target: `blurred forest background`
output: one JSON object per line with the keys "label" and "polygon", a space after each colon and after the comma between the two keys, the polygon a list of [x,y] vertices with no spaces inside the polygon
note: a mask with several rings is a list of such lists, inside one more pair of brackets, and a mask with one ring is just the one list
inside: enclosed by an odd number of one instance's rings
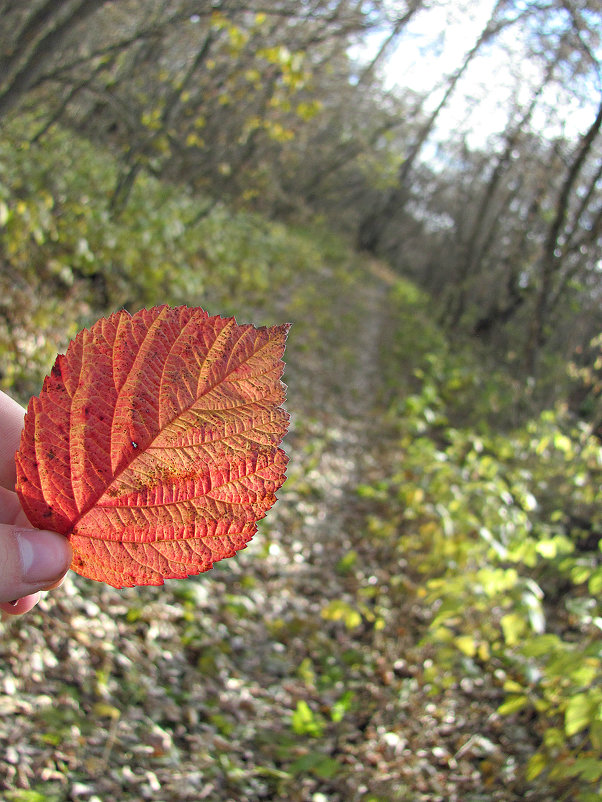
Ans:
{"label": "blurred forest background", "polygon": [[602,794],[602,608],[602,310],[602,7],[597,0],[275,0],[259,4],[244,0],[0,0],[0,386],[23,403],[38,390],[56,355],[81,328],[118,309],[184,303],[257,324],[293,321],[287,354],[289,479],[248,550],[198,578],[120,592],[72,575],[24,620],[3,621],[0,645],[0,787],[7,802],[65,802],[73,800],[271,800],[355,802],[573,800],[597,802]]}

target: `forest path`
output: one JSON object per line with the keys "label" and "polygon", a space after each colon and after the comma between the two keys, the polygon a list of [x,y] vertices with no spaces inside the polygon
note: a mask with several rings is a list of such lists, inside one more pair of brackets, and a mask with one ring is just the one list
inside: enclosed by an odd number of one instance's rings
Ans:
{"label": "forest path", "polygon": [[[447,695],[433,702],[423,668],[427,657],[419,644],[425,614],[408,578],[395,522],[358,488],[386,483],[389,459],[399,446],[387,420],[383,367],[395,326],[389,279],[378,266],[358,262],[348,268],[324,268],[313,283],[300,281],[275,312],[294,323],[286,356],[291,428],[285,444],[291,458],[288,479],[248,548],[199,577],[121,591],[69,574],[61,588],[44,599],[25,622],[11,622],[0,645],[0,703],[4,714],[0,737],[7,747],[0,761],[0,790],[33,787],[44,800],[115,799],[127,802],[274,800],[278,802],[381,802],[482,802],[480,775],[472,763],[497,748],[486,739],[473,740],[496,710],[478,698]],[[486,795],[489,802],[516,802],[503,791]],[[405,392],[404,368],[400,366],[399,392]]]}
{"label": "forest path", "polygon": [[308,516],[298,517],[293,497],[301,491],[300,503],[308,504],[308,497],[315,500],[308,520],[315,522],[310,531],[303,531],[303,542],[325,556],[333,567],[361,537],[362,515],[358,510],[357,485],[380,473],[378,466],[379,454],[390,435],[384,424],[382,359],[387,346],[392,310],[388,301],[389,282],[375,276],[369,262],[364,273],[352,272],[342,277],[325,272],[319,283],[307,289],[306,313],[297,338],[294,323],[287,355],[288,366],[285,377],[289,385],[287,406],[292,416],[291,431],[285,443],[290,452],[289,480],[282,491],[282,503],[276,506],[277,514],[295,515],[295,526],[306,527]]}
{"label": "forest path", "polygon": [[[119,591],[69,574],[60,590],[46,597],[25,622],[10,622],[0,649],[0,686],[11,692],[4,700],[5,723],[0,732],[12,751],[0,764],[0,788],[28,787],[42,777],[45,798],[65,802],[71,798],[161,801],[265,799],[306,802],[324,795],[331,802],[355,802],[364,799],[372,770],[365,756],[376,735],[362,735],[376,709],[385,708],[374,660],[374,622],[358,610],[358,592],[371,585],[372,568],[354,564],[365,524],[356,485],[374,465],[379,443],[379,368],[388,313],[387,284],[356,263],[349,271],[324,269],[314,283],[300,281],[276,313],[294,323],[287,352],[291,430],[285,445],[291,457],[288,480],[249,548],[200,577]],[[325,619],[324,609],[335,604],[354,621]],[[25,651],[35,659],[22,661]]]}

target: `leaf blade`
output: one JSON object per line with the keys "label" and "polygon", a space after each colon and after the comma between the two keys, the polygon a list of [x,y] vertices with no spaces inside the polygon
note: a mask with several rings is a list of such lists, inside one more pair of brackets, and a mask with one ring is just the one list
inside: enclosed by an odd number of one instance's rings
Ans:
{"label": "leaf blade", "polygon": [[161,584],[167,578],[180,578],[208,570],[214,562],[243,549],[256,531],[256,522],[266,514],[285,478],[287,458],[279,445],[287,429],[288,415],[281,407],[285,394],[281,380],[287,325],[268,327],[239,326],[233,318],[210,317],[204,310],[162,306],[134,314],[119,312],[81,332],[57,361],[38,398],[30,401],[17,461],[17,492],[33,526],[52,528],[68,536],[74,549],[73,569],[85,576],[120,587],[142,584]]}

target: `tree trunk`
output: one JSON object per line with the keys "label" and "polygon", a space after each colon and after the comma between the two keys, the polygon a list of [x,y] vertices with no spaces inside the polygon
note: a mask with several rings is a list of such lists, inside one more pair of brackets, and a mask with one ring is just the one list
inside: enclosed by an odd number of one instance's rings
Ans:
{"label": "tree trunk", "polygon": [[391,190],[384,203],[371,212],[361,221],[358,229],[357,242],[358,248],[375,255],[379,255],[384,233],[389,221],[402,212],[409,196],[406,188],[411,173],[426,142],[434,129],[437,120],[467,69],[484,44],[490,41],[502,30],[517,20],[497,20],[499,12],[509,5],[509,0],[497,0],[489,20],[471,49],[466,55],[460,67],[450,76],[443,96],[422,127],[399,171],[396,186]]}
{"label": "tree trunk", "polygon": [[[563,44],[561,40],[555,57],[548,65],[543,78],[518,122],[506,134],[505,146],[492,171],[479,206],[460,260],[460,273],[454,289],[455,299],[455,306],[448,314],[450,325],[454,327],[459,325],[467,300],[464,296],[468,293],[471,281],[481,270],[483,261],[495,239],[495,230],[500,217],[492,219],[492,205],[501,181],[511,163],[512,153],[518,144],[526,126],[530,123],[539,99],[552,78],[555,68],[560,61]],[[506,308],[497,297],[489,314],[483,317],[491,322],[498,321],[505,322],[507,313],[513,313],[522,305],[513,289],[507,312],[501,312]],[[491,228],[487,231],[487,221]],[[508,287],[514,286],[511,280]]]}
{"label": "tree trunk", "polygon": [[[60,0],[55,3],[49,2],[39,9],[28,21],[17,38],[14,52],[8,57],[7,72],[0,71],[0,121],[13,108],[32,85],[37,81],[44,67],[56,52],[60,51],[62,43],[74,27],[107,2],[107,0],[79,0],[75,3],[71,3],[66,0]],[[64,16],[59,12],[68,7],[68,11]]]}
{"label": "tree trunk", "polygon": [[602,124],[602,98],[601,98],[595,120],[582,138],[566,173],[559,195],[554,216],[548,231],[539,265],[539,287],[537,292],[525,354],[525,364],[530,375],[536,375],[539,351],[546,341],[548,336],[546,332],[547,315],[554,292],[555,282],[559,276],[562,264],[558,250],[560,237],[567,218],[571,196],[582,167],[600,131]]}

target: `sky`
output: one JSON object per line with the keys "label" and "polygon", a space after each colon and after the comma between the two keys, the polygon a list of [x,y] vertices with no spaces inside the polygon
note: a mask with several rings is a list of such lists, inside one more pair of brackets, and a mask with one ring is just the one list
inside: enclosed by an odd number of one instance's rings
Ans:
{"label": "sky", "polygon": [[[460,66],[465,55],[475,43],[490,16],[495,0],[467,4],[459,0],[418,14],[406,29],[395,51],[389,56],[384,72],[385,85],[389,88],[396,86],[409,87],[419,93],[428,92],[439,86],[440,90],[433,93],[426,108],[427,112],[435,107],[443,91],[442,80]],[[505,41],[506,48],[494,46],[475,59],[455,91],[447,107],[438,118],[438,138],[445,141],[458,130],[470,129],[468,140],[473,147],[483,146],[490,137],[506,129],[510,99],[519,79],[523,86],[522,97],[528,96],[530,80],[536,83],[540,75],[520,57],[520,44],[514,31],[509,31]],[[542,136],[555,136],[563,132],[570,137],[586,130],[593,120],[597,98],[592,98],[592,106],[580,109],[575,101],[550,96],[546,99],[558,109],[558,121],[552,128],[542,113],[533,119]],[[365,45],[365,57],[374,54],[383,38],[375,34]],[[471,112],[471,98],[479,98],[478,108]]]}
{"label": "sky", "polygon": [[[450,19],[441,11],[439,24],[433,24],[434,12],[418,16],[407,31],[401,43],[389,59],[385,74],[386,85],[390,87],[398,83],[403,86],[407,86],[420,93],[431,91],[443,78],[458,68],[468,50],[473,46],[489,17],[491,5],[489,1],[477,4],[473,14]],[[485,97],[484,106],[473,123],[476,127],[474,134],[476,140],[486,139],[489,134],[505,127],[506,115],[503,110],[503,99],[499,85],[492,91],[485,92],[481,84],[485,76],[482,68],[477,75],[472,69],[456,90],[448,109],[444,111],[439,119],[441,135],[447,137],[461,122],[467,111],[466,93]],[[486,79],[490,85],[497,68],[492,60]],[[436,92],[430,104],[433,108],[441,97],[441,92]]]}

